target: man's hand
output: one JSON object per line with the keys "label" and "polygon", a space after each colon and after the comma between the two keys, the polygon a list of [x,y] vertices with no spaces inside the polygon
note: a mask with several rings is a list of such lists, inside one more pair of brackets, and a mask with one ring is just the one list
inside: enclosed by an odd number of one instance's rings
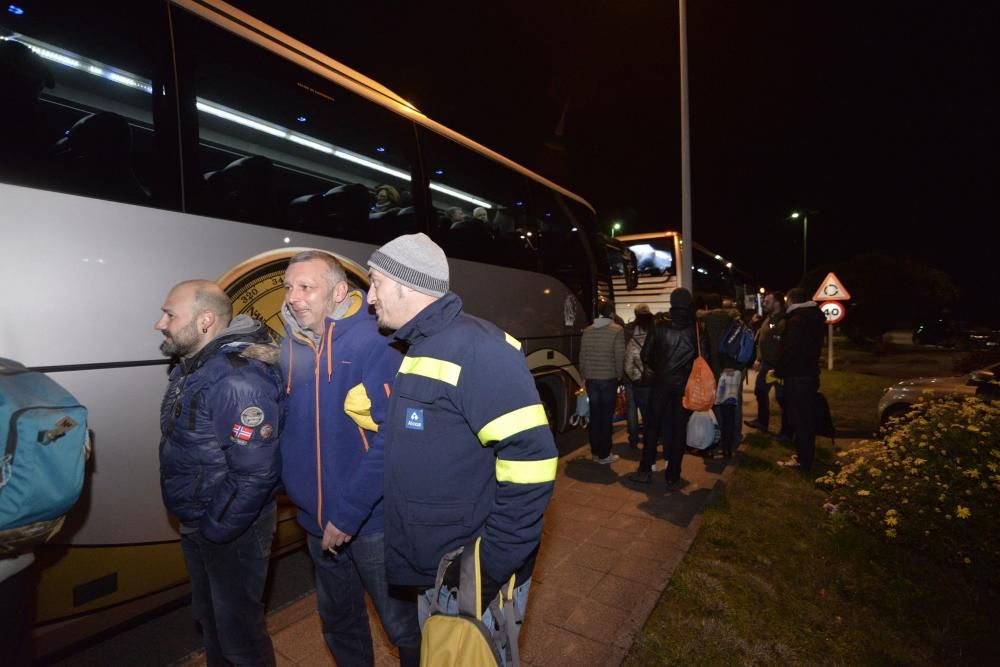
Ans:
{"label": "man's hand", "polygon": [[328,521],[323,534],[322,543],[322,549],[325,551],[331,548],[339,548],[351,540],[352,536],[345,533],[338,529],[335,525]]}

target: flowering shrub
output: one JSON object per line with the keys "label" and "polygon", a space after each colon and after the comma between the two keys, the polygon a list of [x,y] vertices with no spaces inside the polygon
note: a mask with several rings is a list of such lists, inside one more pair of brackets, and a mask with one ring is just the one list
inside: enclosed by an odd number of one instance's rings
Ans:
{"label": "flowering shrub", "polygon": [[891,541],[924,551],[936,558],[961,566],[978,578],[1000,579],[1000,407],[972,397],[961,400],[943,400],[918,403],[912,412],[891,422],[879,440],[864,442],[857,448],[840,453],[841,467],[817,479],[818,484],[832,489],[829,506]]}

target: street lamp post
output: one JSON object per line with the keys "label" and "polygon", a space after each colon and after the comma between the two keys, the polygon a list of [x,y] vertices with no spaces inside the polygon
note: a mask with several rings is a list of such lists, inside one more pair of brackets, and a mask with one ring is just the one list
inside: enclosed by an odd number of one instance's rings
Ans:
{"label": "street lamp post", "polygon": [[802,216],[803,222],[803,279],[807,272],[807,242],[808,220],[808,212],[800,214],[799,212],[793,212],[790,217],[793,219],[797,219]]}
{"label": "street lamp post", "polygon": [[612,238],[614,238],[617,232],[621,231],[622,226],[621,222],[613,222],[611,230],[611,234]]}

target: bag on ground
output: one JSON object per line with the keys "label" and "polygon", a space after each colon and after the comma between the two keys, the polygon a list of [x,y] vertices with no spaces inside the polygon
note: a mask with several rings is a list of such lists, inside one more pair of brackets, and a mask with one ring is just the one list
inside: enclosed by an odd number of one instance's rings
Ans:
{"label": "bag on ground", "polygon": [[684,395],[682,403],[684,408],[696,412],[710,410],[715,403],[716,397],[716,385],[714,375],[710,367],[701,354],[699,327],[696,325],[695,329],[698,342],[697,349],[698,355],[694,360],[691,372],[685,386]]}
{"label": "bag on ground", "polygon": [[701,450],[709,448],[721,439],[721,435],[716,417],[713,410],[693,412],[687,423],[686,443],[688,447]]}
{"label": "bag on ground", "polygon": [[[422,629],[420,665],[424,667],[496,667],[501,664],[501,651],[508,651],[508,666],[520,667],[518,650],[506,624],[517,622],[512,613],[498,615],[505,621],[501,631],[494,637],[482,621],[481,596],[481,574],[479,566],[479,550],[481,538],[476,538],[475,542],[445,555],[439,563],[430,614]],[[449,615],[442,610],[439,603],[446,573],[450,566],[460,567],[459,585],[457,591],[458,615]],[[496,619],[498,606],[509,605],[514,609],[512,598],[514,582],[513,576],[504,589],[491,604]]]}
{"label": "bag on ground", "polygon": [[61,525],[63,517],[78,500],[83,486],[85,454],[88,446],[87,410],[67,391],[48,376],[28,369],[14,361],[0,358],[0,490],[0,555],[27,550],[51,537]]}

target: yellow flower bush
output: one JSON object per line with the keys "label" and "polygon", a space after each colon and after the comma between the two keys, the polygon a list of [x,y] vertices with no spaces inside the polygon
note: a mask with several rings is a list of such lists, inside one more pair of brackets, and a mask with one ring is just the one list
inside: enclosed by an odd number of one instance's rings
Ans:
{"label": "yellow flower bush", "polygon": [[960,400],[950,399],[918,403],[910,413],[891,422],[878,439],[861,443],[857,448],[839,454],[839,469],[830,470],[816,481],[831,492],[827,505],[889,541],[925,552],[935,558],[963,567],[971,575],[1000,581],[1000,408],[975,397]]}

